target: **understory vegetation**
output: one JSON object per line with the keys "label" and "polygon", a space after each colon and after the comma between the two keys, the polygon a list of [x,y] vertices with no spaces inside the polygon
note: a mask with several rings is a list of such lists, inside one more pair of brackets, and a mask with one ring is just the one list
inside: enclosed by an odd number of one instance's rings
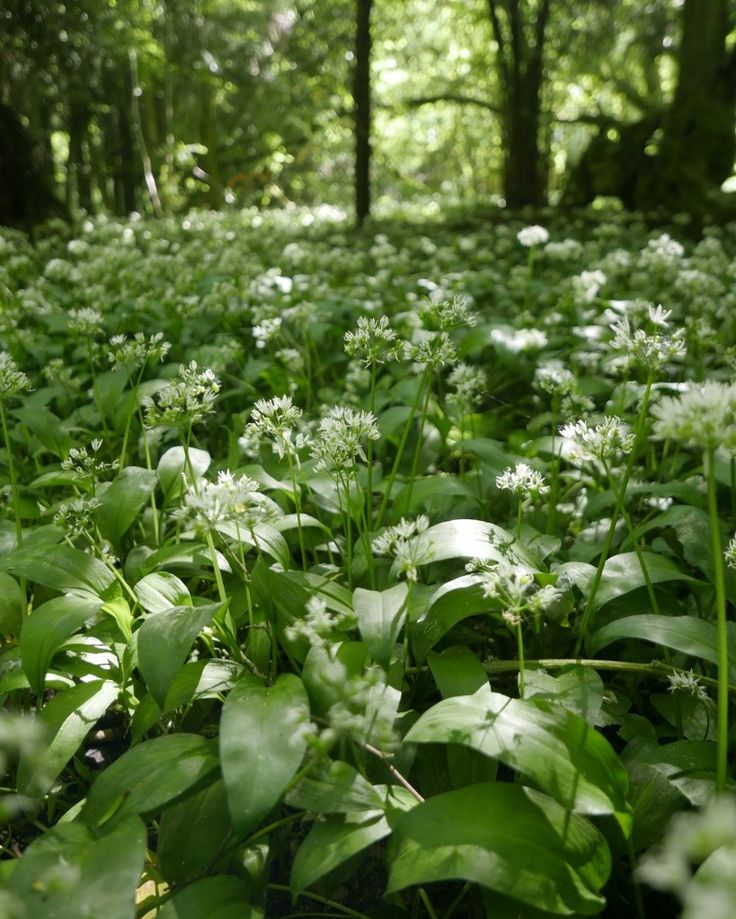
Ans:
{"label": "understory vegetation", "polygon": [[0,771],[5,773],[0,801],[0,915],[8,919],[349,916],[357,919],[582,916],[733,919],[736,900],[736,799],[732,795],[736,491],[736,238],[733,225],[705,230],[699,242],[631,215],[602,211],[502,223],[388,224],[356,231],[329,208],[127,219],[100,217],[40,231],[33,243],[12,229],[0,233],[0,472],[3,486],[0,525]]}

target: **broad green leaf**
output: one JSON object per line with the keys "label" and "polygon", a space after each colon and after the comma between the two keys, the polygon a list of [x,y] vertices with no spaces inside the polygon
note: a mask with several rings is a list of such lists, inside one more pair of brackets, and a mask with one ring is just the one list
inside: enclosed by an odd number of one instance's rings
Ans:
{"label": "broad green leaf", "polygon": [[389,835],[391,831],[389,824],[382,810],[374,810],[360,814],[333,816],[315,824],[297,851],[292,867],[290,884],[294,896],[362,850]]}
{"label": "broad green leaf", "polygon": [[[183,494],[185,480],[191,483],[191,474],[185,461],[185,453],[182,445],[169,448],[161,457],[157,467],[156,473],[167,503],[171,502]],[[209,467],[211,462],[210,455],[206,450],[190,447],[188,452],[192,468],[197,478],[202,477]]]}
{"label": "broad green leaf", "polygon": [[7,883],[7,889],[17,895],[25,907],[27,919],[38,917],[45,919],[97,919],[134,919],[136,892],[144,862],[147,838],[144,823],[136,816],[128,816],[104,835],[97,837],[86,827],[77,822],[60,823],[31,844],[17,863]]}
{"label": "broad green leaf", "polygon": [[692,616],[672,616],[652,614],[640,614],[619,619],[604,626],[593,634],[588,642],[590,653],[594,654],[617,640],[626,639],[641,639],[717,664],[717,632],[715,624]]}
{"label": "broad green leaf", "polygon": [[225,919],[263,919],[263,913],[248,902],[250,893],[249,885],[243,879],[230,875],[216,875],[195,881],[174,894],[163,906],[158,913],[157,919]]}
{"label": "broad green leaf", "polygon": [[419,477],[413,480],[411,487],[407,485],[398,491],[393,501],[392,514],[393,519],[397,521],[402,516],[414,515],[424,506],[434,498],[461,498],[470,499],[473,505],[477,505],[478,501],[477,494],[457,477],[449,475],[434,475],[425,477]]}
{"label": "broad green leaf", "polygon": [[138,631],[138,666],[152,695],[163,710],[169,686],[186,659],[198,633],[213,620],[221,605],[215,603],[201,606],[180,606],[149,616]]}
{"label": "broad green leaf", "polygon": [[356,588],[353,597],[353,605],[361,637],[373,658],[384,667],[388,666],[393,649],[406,619],[407,613],[406,605],[408,590],[407,584],[402,582],[384,591],[376,591]]}
{"label": "broad green leaf", "polygon": [[309,722],[309,705],[306,692],[300,679],[292,674],[282,674],[272,686],[266,686],[254,677],[244,677],[228,694],[222,710],[219,735],[221,766],[234,828],[238,834],[244,834],[255,827],[277,802],[285,788],[300,766],[307,744],[304,730]]}
{"label": "broad green leaf", "polygon": [[362,675],[368,660],[368,650],[363,642],[342,642],[336,648],[328,649],[318,645],[312,645],[306,657],[302,673],[302,678],[310,699],[313,711],[319,715],[325,715],[330,707],[344,697],[344,686],[350,678]]}
{"label": "broad green leaf", "polygon": [[112,618],[116,623],[125,641],[129,641],[132,636],[132,629],[134,618],[127,600],[124,597],[120,596],[105,602],[102,607],[102,612]]}
{"label": "broad green leaf", "polygon": [[18,576],[25,578],[29,581],[61,592],[101,598],[106,601],[120,594],[120,589],[113,574],[102,561],[82,551],[66,545],[44,545],[36,547],[25,545],[10,554],[5,565]]}
{"label": "broad green leaf", "polygon": [[413,652],[418,661],[423,661],[426,654],[455,624],[463,619],[489,609],[489,600],[484,596],[480,578],[473,574],[467,574],[449,581],[439,586],[427,599],[426,610],[420,618],[410,623],[410,633]]}
{"label": "broad green leaf", "polygon": [[290,806],[319,813],[362,813],[382,808],[383,802],[379,792],[350,765],[341,761],[322,760],[315,765],[310,771],[286,796],[286,801]]}
{"label": "broad green leaf", "polygon": [[[418,566],[456,558],[478,558],[486,560],[508,561],[507,553],[511,553],[517,563],[532,569],[534,568],[533,561],[523,548],[514,542],[514,538],[508,531],[497,525],[483,521],[471,519],[455,519],[439,523],[430,527],[412,540],[412,552]],[[392,568],[393,575],[399,570],[396,562]],[[504,552],[500,546],[508,547]]]}
{"label": "broad green leaf", "polygon": [[13,410],[13,415],[29,428],[38,439],[46,450],[61,458],[66,457],[72,442],[71,437],[59,418],[47,408],[40,406],[26,406]]}
{"label": "broad green leaf", "polygon": [[661,840],[669,820],[675,813],[685,810],[688,806],[687,798],[669,780],[664,772],[652,765],[645,763],[633,763],[629,771],[630,786],[629,800],[633,810],[633,828],[631,836],[631,843],[635,852],[645,849]]}
{"label": "broad green leaf", "polygon": [[524,458],[512,454],[506,451],[502,443],[488,438],[475,438],[461,441],[457,445],[462,450],[474,453],[480,458],[490,474],[494,475],[499,474],[509,466],[513,466]]}
{"label": "broad green leaf", "polygon": [[627,780],[625,771],[609,743],[580,717],[558,706],[532,700],[513,699],[484,687],[473,695],[444,699],[424,713],[406,735],[406,742],[457,743],[471,747],[514,768],[565,806],[584,814],[616,814],[623,826],[628,823],[626,798]]}
{"label": "broad green leaf", "polygon": [[182,884],[204,874],[219,852],[231,828],[231,823],[223,780],[217,780],[208,787],[197,792],[164,811],[160,819],[157,837],[157,858],[168,884]]}
{"label": "broad green leaf", "polygon": [[169,572],[163,571],[148,574],[135,584],[133,590],[142,608],[149,614],[154,614],[166,611],[173,607],[192,606],[192,601],[188,588],[177,576]]}
{"label": "broad green leaf", "polygon": [[597,915],[606,904],[600,892],[610,873],[610,855],[603,837],[586,819],[571,814],[547,796],[517,785],[496,783],[476,785],[432,797],[403,815],[394,827],[387,855],[390,868],[387,893],[393,893],[409,886],[453,879],[471,881],[512,897],[520,902],[559,915]]}
{"label": "broad green leaf", "polygon": [[156,814],[188,793],[214,781],[218,767],[218,758],[213,742],[195,734],[169,734],[149,740],[127,751],[100,774],[91,786],[82,813],[82,819],[88,826],[98,826],[114,815],[138,814],[145,816]]}
{"label": "broad green leaf", "polygon": [[[645,576],[636,553],[629,552],[610,557],[605,563],[601,580],[595,598],[594,609],[598,609],[610,601],[642,587],[646,586]],[[666,557],[652,552],[641,552],[650,579],[653,584],[675,580],[681,580],[691,584],[699,583],[684,573],[676,564]]]}
{"label": "broad green leaf", "polygon": [[713,776],[716,766],[716,746],[714,742],[683,740],[661,745],[653,740],[643,740],[629,745],[621,756],[626,768],[630,770],[639,765],[647,765],[655,768],[667,777],[668,781],[694,806],[703,806],[711,799],[713,792]]}
{"label": "broad green leaf", "polygon": [[123,535],[139,516],[143,507],[156,487],[158,479],[154,471],[134,466],[127,466],[120,473],[99,496],[101,502],[96,512],[96,522],[102,534],[115,546],[119,546]]}
{"label": "broad green leaf", "polygon": [[232,689],[244,672],[244,665],[237,662],[223,659],[193,661],[185,664],[178,670],[171,683],[167,692],[163,712],[165,714],[199,699],[210,698],[217,698]]}
{"label": "broad green leaf", "polygon": [[480,661],[470,649],[464,646],[452,646],[439,653],[430,652],[427,659],[432,674],[443,698],[471,695],[488,684],[488,677]]}
{"label": "broad green leaf", "polygon": [[573,665],[554,676],[541,669],[525,669],[525,698],[545,699],[550,702],[559,704],[582,717],[591,725],[596,724],[601,710],[604,692],[604,684],[598,673],[591,667]]}
{"label": "broad green leaf", "polygon": [[58,775],[77,750],[98,719],[103,715],[116,699],[120,690],[114,682],[96,680],[79,684],[52,697],[42,710],[39,719],[45,730],[49,741],[41,762],[31,761],[22,756],[19,764],[17,782],[19,792],[35,797],[47,792]]}
{"label": "broad green leaf", "polygon": [[23,620],[23,598],[17,581],[5,572],[0,571],[0,634],[18,638],[21,632]]}
{"label": "broad green leaf", "polygon": [[216,526],[218,532],[231,539],[239,541],[245,547],[258,549],[276,561],[283,569],[289,569],[291,561],[288,545],[285,539],[275,526],[264,523],[259,523],[250,528],[240,528],[230,522],[225,522]]}
{"label": "broad green leaf", "polygon": [[48,601],[37,608],[24,621],[20,640],[21,654],[24,670],[33,690],[39,695],[43,692],[46,674],[52,659],[63,643],[101,610],[102,601],[88,596],[63,596]]}

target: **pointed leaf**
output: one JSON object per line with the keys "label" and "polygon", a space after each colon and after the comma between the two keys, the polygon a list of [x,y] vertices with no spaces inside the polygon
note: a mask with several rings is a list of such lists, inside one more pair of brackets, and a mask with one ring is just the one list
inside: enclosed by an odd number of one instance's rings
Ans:
{"label": "pointed leaf", "polygon": [[379,793],[353,766],[341,761],[319,762],[287,795],[285,800],[290,806],[319,813],[363,813],[382,808],[383,801]]}
{"label": "pointed leaf", "polygon": [[191,606],[192,602],[188,588],[177,576],[169,572],[164,571],[148,574],[134,585],[134,592],[142,608],[148,613],[153,614],[158,613],[171,609],[172,607]]}
{"label": "pointed leaf", "polygon": [[216,875],[195,881],[173,895],[158,912],[157,919],[232,919],[262,919],[263,914],[248,902],[250,891],[248,884],[242,879],[229,875]]}
{"label": "pointed leaf", "polygon": [[54,696],[41,711],[40,720],[50,740],[41,762],[31,762],[22,757],[19,764],[17,782],[19,792],[35,797],[46,793],[66,764],[76,752],[87,734],[117,698],[120,690],[114,682],[96,680],[79,684]]}
{"label": "pointed leaf", "polygon": [[282,674],[272,686],[266,686],[254,677],[243,678],[229,693],[223,707],[220,726],[220,744],[221,766],[234,828],[239,835],[253,829],[278,801],[286,786],[300,766],[307,745],[304,731],[309,719],[309,706],[306,692],[300,679],[293,674]]}
{"label": "pointed leaf", "polygon": [[715,624],[692,616],[669,616],[653,614],[640,614],[619,619],[604,626],[592,635],[589,642],[590,653],[595,654],[603,648],[618,640],[631,638],[645,640],[670,648],[707,661],[717,665],[717,632]]}
{"label": "pointed leaf", "polygon": [[424,713],[406,735],[407,742],[457,743],[471,747],[516,769],[565,806],[571,806],[575,812],[590,814],[616,814],[624,825],[628,823],[628,807],[626,801],[627,779],[625,770],[608,742],[580,717],[562,708],[539,701],[513,699],[484,687],[473,695],[445,699]]}
{"label": "pointed leaf", "polygon": [[96,512],[96,521],[101,533],[115,546],[119,546],[121,538],[138,517],[143,507],[156,487],[158,479],[154,471],[134,466],[129,466],[124,468],[101,494],[101,503]]}
{"label": "pointed leaf", "polygon": [[299,848],[293,863],[291,875],[291,887],[293,895],[296,896],[320,878],[359,852],[390,834],[391,830],[388,822],[382,810],[373,810],[360,815],[350,815],[332,816],[319,823],[315,824]]}
{"label": "pointed leaf", "polygon": [[12,552],[7,560],[7,567],[19,577],[24,577],[29,581],[61,592],[98,597],[107,600],[121,592],[113,574],[102,561],[82,551],[66,545],[42,546],[25,546]]}
{"label": "pointed leaf", "polygon": [[151,616],[144,622],[138,632],[138,665],[149,689],[163,711],[168,689],[177,673],[184,663],[199,632],[213,620],[221,605],[215,603],[201,606],[187,606],[175,607]]}
{"label": "pointed leaf", "polygon": [[455,879],[474,882],[514,898],[522,903],[559,915],[597,915],[606,903],[599,893],[610,872],[610,856],[604,839],[586,819],[572,815],[545,795],[508,783],[475,785],[433,797],[406,813],[394,827],[388,853],[390,868],[388,894],[412,885]]}
{"label": "pointed leaf", "polygon": [[[598,609],[610,601],[647,585],[645,576],[636,553],[629,552],[610,557],[605,563],[601,580],[595,598],[594,609]],[[650,579],[653,584],[675,580],[680,580],[693,584],[700,583],[686,574],[667,557],[650,552],[641,552]]]}
{"label": "pointed leaf", "polygon": [[373,658],[384,667],[388,666],[394,646],[405,621],[407,613],[406,603],[408,592],[407,584],[402,582],[384,591],[376,591],[357,588],[353,596],[353,606],[358,622],[358,628],[364,642]]}
{"label": "pointed leaf", "polygon": [[51,600],[41,605],[24,621],[20,642],[23,667],[32,689],[39,695],[43,692],[46,674],[52,659],[63,643],[89,620],[98,614],[103,604],[101,600],[89,597],[73,596],[63,596]]}
{"label": "pointed leaf", "polygon": [[92,919],[98,917],[113,919],[134,919],[136,891],[143,866],[146,847],[146,829],[140,818],[129,816],[100,838],[96,838],[86,827],[77,822],[60,823],[31,844],[17,863],[7,883],[7,889],[15,894],[25,906],[24,916],[48,919]]}
{"label": "pointed leaf", "polygon": [[114,815],[139,814],[145,816],[155,814],[196,788],[205,786],[215,779],[218,767],[218,758],[212,742],[198,735],[190,734],[171,734],[152,739],[128,750],[97,777],[88,794],[81,818],[88,826],[97,826]]}
{"label": "pointed leaf", "polygon": [[474,653],[468,648],[464,646],[452,646],[439,653],[430,652],[427,659],[432,674],[443,698],[458,696],[471,695],[488,684],[488,676],[481,663]]}

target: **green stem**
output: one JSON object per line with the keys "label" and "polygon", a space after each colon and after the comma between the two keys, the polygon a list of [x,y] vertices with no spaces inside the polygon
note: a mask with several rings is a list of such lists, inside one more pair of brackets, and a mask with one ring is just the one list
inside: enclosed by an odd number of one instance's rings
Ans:
{"label": "green stem", "polygon": [[437,915],[425,890],[423,887],[418,887],[418,894],[427,912],[428,919],[438,919]]}
{"label": "green stem", "polygon": [[[654,661],[647,663],[576,657],[571,658],[533,659],[524,661],[526,667],[538,667],[544,669],[558,669],[574,665],[590,667],[597,670],[639,673],[664,678],[681,671],[680,669],[659,661]],[[518,671],[520,666],[520,660],[487,661],[483,667],[489,674],[500,673],[510,673]],[[705,685],[717,687],[719,681],[699,674],[698,679]],[[728,685],[727,689],[729,693],[736,695],[736,685]]]}
{"label": "green stem", "polygon": [[411,498],[415,478],[418,470],[419,458],[421,453],[424,429],[428,412],[429,402],[432,390],[428,378],[427,382],[426,391],[420,418],[416,444],[413,456],[407,493],[406,505],[408,514],[410,512]]}
{"label": "green stem", "polygon": [[301,492],[297,484],[295,472],[292,458],[287,447],[286,454],[294,497],[297,525],[298,536],[303,570],[307,571],[307,558],[301,516]]}
{"label": "green stem", "polygon": [[650,375],[647,382],[635,429],[634,440],[625,468],[618,497],[596,570],[589,591],[587,600],[574,650],[575,657],[579,655],[588,630],[594,609],[595,600],[603,573],[604,567],[609,555],[612,545],[617,523],[622,511],[626,495],[627,488],[643,433],[651,390],[654,378]]}
{"label": "green stem", "polygon": [[23,540],[22,525],[18,500],[17,477],[11,444],[8,431],[6,411],[4,402],[0,399],[0,418],[7,459],[14,516],[16,537],[16,543],[19,548],[22,544]]}
{"label": "green stem", "polygon": [[401,436],[396,455],[390,473],[386,489],[377,516],[375,528],[377,530],[381,527],[384,515],[388,505],[393,486],[413,422],[423,394],[423,388],[427,384],[429,376],[429,369],[425,368],[419,384],[415,398]]}
{"label": "green stem", "polygon": [[724,567],[717,504],[714,449],[710,447],[705,451],[704,464],[707,486],[708,505],[714,577],[717,633],[717,675],[718,679],[717,698],[717,732],[716,792],[720,794],[725,790],[727,775],[728,733],[728,641]]}
{"label": "green stem", "polygon": [[525,681],[524,672],[525,668],[523,636],[521,620],[519,619],[516,626],[516,633],[518,653],[519,663],[519,694],[521,699],[524,699],[525,693]]}

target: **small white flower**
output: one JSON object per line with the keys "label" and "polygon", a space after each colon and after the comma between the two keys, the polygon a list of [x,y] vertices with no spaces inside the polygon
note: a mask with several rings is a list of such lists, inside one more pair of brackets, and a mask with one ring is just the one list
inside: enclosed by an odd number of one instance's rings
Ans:
{"label": "small white flower", "polygon": [[549,239],[549,233],[544,227],[537,225],[533,225],[522,229],[517,234],[517,239],[521,245],[528,248],[547,243]]}
{"label": "small white flower", "polygon": [[518,462],[515,467],[507,467],[504,472],[496,477],[496,485],[499,489],[508,490],[520,496],[527,497],[536,497],[544,495],[549,491],[549,487],[545,484],[544,476],[524,462]]}

